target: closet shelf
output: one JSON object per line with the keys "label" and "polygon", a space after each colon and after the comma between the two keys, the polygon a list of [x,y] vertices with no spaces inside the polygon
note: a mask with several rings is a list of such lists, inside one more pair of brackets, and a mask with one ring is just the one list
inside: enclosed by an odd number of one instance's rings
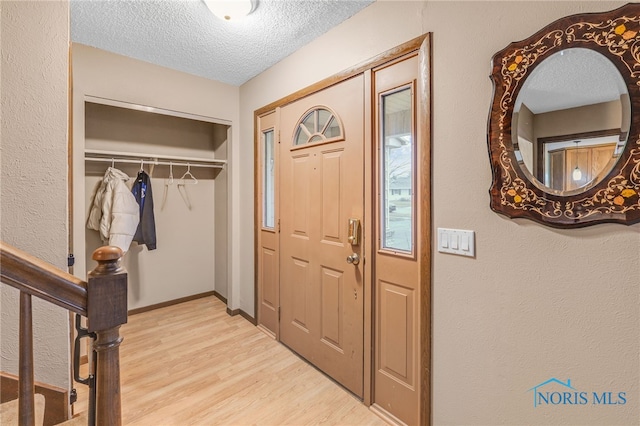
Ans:
{"label": "closet shelf", "polygon": [[110,151],[85,149],[85,161],[103,162],[124,163],[137,164],[142,163],[154,165],[189,165],[194,167],[215,168],[224,168],[227,162],[226,160],[191,157],[174,156],[158,154],[139,153],[116,151]]}
{"label": "closet shelf", "polygon": [[107,98],[85,95],[85,101],[91,103],[121,108],[138,111],[175,117],[224,125],[227,126],[231,126],[232,122],[228,120],[218,119],[212,117],[196,114],[161,108],[144,105],[125,102]]}

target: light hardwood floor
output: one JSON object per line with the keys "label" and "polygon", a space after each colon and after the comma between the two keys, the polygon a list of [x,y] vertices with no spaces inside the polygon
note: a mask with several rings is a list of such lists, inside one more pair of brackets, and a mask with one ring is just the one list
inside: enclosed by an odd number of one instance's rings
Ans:
{"label": "light hardwood floor", "polygon": [[[348,392],[286,348],[263,333],[240,316],[228,317],[225,305],[213,296],[130,316],[129,323],[120,328],[125,341],[120,345],[123,425],[383,425],[387,424]],[[76,383],[79,394],[76,412],[86,409],[86,387]]]}

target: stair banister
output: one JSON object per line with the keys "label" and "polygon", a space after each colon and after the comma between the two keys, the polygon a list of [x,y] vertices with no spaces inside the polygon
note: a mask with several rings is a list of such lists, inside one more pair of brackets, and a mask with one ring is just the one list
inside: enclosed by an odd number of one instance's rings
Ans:
{"label": "stair banister", "polygon": [[122,339],[119,333],[120,326],[127,322],[127,275],[125,271],[120,265],[119,261],[123,253],[118,247],[102,247],[93,252],[93,259],[97,261],[98,265],[89,275],[87,288],[88,294],[88,318],[87,325],[89,331],[97,333],[94,348],[97,358],[96,387],[96,424],[121,426],[121,404],[120,381],[119,348]]}
{"label": "stair banister", "polygon": [[96,333],[95,349],[97,360],[96,383],[97,388],[96,417],[90,424],[113,426],[121,426],[121,400],[119,354],[119,346],[122,340],[119,334],[119,327],[127,321],[127,274],[120,264],[122,252],[118,247],[101,247],[94,252],[93,257],[99,264],[89,275],[88,282],[83,281],[45,262],[0,241],[0,276],[2,283],[10,285],[20,290],[20,318],[19,393],[19,425],[33,425],[35,420],[34,407],[33,347],[32,332],[31,297],[35,296],[87,318],[88,330]]}
{"label": "stair banister", "polygon": [[20,292],[20,306],[19,310],[20,314],[19,325],[19,371],[18,396],[19,394],[18,417],[19,425],[35,426],[35,387],[34,374],[33,351],[32,305],[31,294]]}

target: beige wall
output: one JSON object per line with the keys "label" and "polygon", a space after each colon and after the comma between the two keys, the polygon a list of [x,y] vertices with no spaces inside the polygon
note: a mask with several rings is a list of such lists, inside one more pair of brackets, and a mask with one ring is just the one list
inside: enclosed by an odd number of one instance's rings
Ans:
{"label": "beige wall", "polygon": [[581,107],[536,114],[533,117],[534,136],[536,140],[540,138],[572,134],[583,133],[622,128],[623,120],[622,104],[620,100],[616,100],[608,102]]}
{"label": "beige wall", "polygon": [[[487,121],[493,90],[489,78],[491,56],[512,41],[524,39],[555,19],[574,13],[614,9],[624,2],[452,2],[379,1],[241,87],[240,93],[241,121],[250,124],[254,110],[281,97],[426,32],[433,32],[433,226],[476,230],[477,257],[468,259],[434,252],[432,301],[433,321],[432,400],[434,424],[594,424],[637,424],[639,409],[640,299],[640,223],[629,227],[607,224],[572,230],[551,229],[526,220],[509,220],[492,212],[488,206],[491,175],[486,141]],[[534,408],[530,388],[552,377],[570,381],[578,391],[627,392],[626,406],[555,406]],[[253,196],[250,190],[241,193],[242,223],[252,223]],[[251,157],[242,160],[240,180],[243,188],[252,188]],[[243,153],[252,150],[251,126],[244,126],[240,135]],[[252,227],[246,226],[241,242],[247,253],[252,245]],[[253,259],[245,260],[243,283],[253,276]],[[241,301],[253,300],[253,286],[242,288]],[[317,52],[331,52],[331,61],[327,56]]]}
{"label": "beige wall", "polygon": [[[84,179],[84,147],[104,149],[109,146],[132,152],[147,152],[151,149],[157,153],[190,157],[213,156],[215,149],[217,158],[229,156],[229,152],[238,144],[232,141],[238,137],[238,88],[79,44],[72,45],[73,72],[74,119],[73,126],[75,193],[78,201],[90,196],[96,177]],[[232,203],[226,192],[227,178],[234,168],[230,157],[230,163],[218,179],[202,179],[201,185],[188,187],[193,210],[187,211],[175,186],[170,194],[177,203],[172,203],[164,213],[160,211],[164,185],[163,177],[168,176],[166,167],[154,174],[153,188],[159,250],[150,252],[134,245],[126,260],[132,283],[129,296],[129,308],[133,309],[213,290],[227,297],[231,309],[238,308],[238,299],[231,290],[240,286],[227,282],[228,275],[220,269],[227,267],[217,261],[214,281],[214,238],[221,237],[216,243],[216,250],[221,252],[230,251],[227,225]],[[231,140],[212,147],[208,154],[197,141],[163,140],[158,139],[156,145],[132,147],[130,142],[85,140],[85,96],[93,96],[218,119],[232,125]],[[83,201],[74,205],[74,231],[74,243],[79,267],[73,272],[84,277],[85,219],[88,209]],[[176,261],[176,267],[162,273],[162,267]],[[87,234],[92,246],[98,243],[97,235]],[[174,174],[179,178],[185,170],[176,166]],[[185,243],[182,237],[190,235],[192,243]],[[230,191],[231,197],[239,192],[237,188]],[[224,139],[224,135],[216,134],[216,140]],[[209,241],[201,240],[209,234]],[[213,236],[214,221],[217,229]]]}
{"label": "beige wall", "polygon": [[[0,239],[66,270],[68,230],[67,219],[67,129],[69,6],[66,2],[2,1],[0,5],[1,13],[1,46],[2,50],[1,71],[1,203]],[[38,300],[34,302],[34,315],[35,379],[63,387],[69,386],[69,325],[67,311]],[[18,291],[2,284],[1,364],[0,370],[16,373],[18,356]]]}

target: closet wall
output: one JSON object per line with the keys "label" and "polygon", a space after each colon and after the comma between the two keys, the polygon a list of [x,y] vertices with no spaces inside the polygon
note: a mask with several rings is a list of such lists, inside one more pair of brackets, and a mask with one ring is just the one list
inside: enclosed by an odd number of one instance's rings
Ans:
{"label": "closet wall", "polygon": [[[98,232],[86,228],[86,221],[95,188],[112,161],[87,161],[85,157],[115,158],[115,167],[130,175],[130,187],[140,168],[140,154],[173,164],[173,184],[169,182],[170,167],[166,165],[152,166],[150,161],[143,162],[144,170],[151,175],[158,249],[150,251],[143,245],[133,243],[123,262],[129,274],[129,309],[138,309],[178,299],[215,291],[224,298],[229,298],[230,274],[227,255],[230,245],[229,216],[228,163],[221,168],[207,168],[192,166],[190,170],[197,180],[197,184],[179,181],[187,170],[186,161],[180,158],[227,161],[232,133],[232,123],[237,120],[237,88],[142,62],[78,44],[72,46],[73,72],[73,221],[72,249],[76,258],[75,275],[82,277],[96,265],[91,256],[93,250],[102,244]],[[118,161],[125,158],[136,162],[130,163]],[[107,151],[114,154],[95,154]],[[153,107],[148,110],[139,106]]]}
{"label": "closet wall", "polygon": [[[123,261],[129,275],[128,301],[130,310],[168,301],[213,291],[217,281],[226,282],[226,269],[223,264],[217,273],[213,260],[217,257],[215,242],[219,239],[226,244],[226,238],[216,232],[214,208],[218,204],[226,206],[226,199],[217,195],[218,177],[224,170],[225,163],[204,163],[209,160],[226,158],[227,125],[107,105],[85,101],[85,213],[90,211],[95,189],[112,163],[131,178],[127,185],[131,187],[141,167],[150,175],[154,207],[157,249],[151,251],[143,244],[133,242]],[[85,234],[85,257],[88,271],[93,267],[92,252],[103,244],[97,230],[87,230]],[[158,158],[159,166],[154,161],[144,162],[145,157],[136,153]],[[218,285],[222,296],[226,297],[226,286]],[[197,162],[188,162],[183,158],[202,159]],[[109,152],[113,154],[111,161],[108,157]]]}

